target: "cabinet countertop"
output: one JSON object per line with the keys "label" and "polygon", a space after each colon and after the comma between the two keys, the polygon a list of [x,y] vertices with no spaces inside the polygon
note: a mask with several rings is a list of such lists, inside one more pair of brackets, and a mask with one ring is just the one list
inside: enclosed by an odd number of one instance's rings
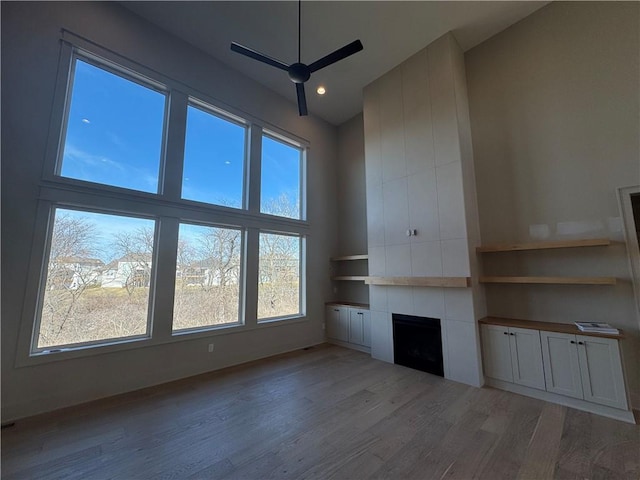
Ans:
{"label": "cabinet countertop", "polygon": [[573,324],[566,324],[516,319],[488,316],[477,321],[481,324],[530,329],[549,331],[554,332],[579,335],[620,339],[625,338],[623,330],[619,330],[620,334],[608,334],[588,332],[582,332]]}

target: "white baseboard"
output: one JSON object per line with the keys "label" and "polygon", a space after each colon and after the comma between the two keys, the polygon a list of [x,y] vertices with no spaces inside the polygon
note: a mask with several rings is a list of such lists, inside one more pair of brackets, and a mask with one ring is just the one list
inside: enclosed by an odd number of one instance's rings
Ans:
{"label": "white baseboard", "polygon": [[485,379],[485,385],[550,402],[559,404],[622,421],[628,423],[636,424],[632,410],[623,410],[593,403],[582,400],[524,386],[487,377]]}

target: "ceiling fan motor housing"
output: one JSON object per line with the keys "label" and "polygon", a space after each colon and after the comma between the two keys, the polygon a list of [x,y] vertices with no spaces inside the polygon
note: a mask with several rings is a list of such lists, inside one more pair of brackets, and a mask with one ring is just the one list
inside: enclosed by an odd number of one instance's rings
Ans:
{"label": "ceiling fan motor housing", "polygon": [[288,71],[288,75],[292,82],[297,83],[304,83],[309,79],[311,74],[310,69],[307,65],[300,63],[294,63],[289,66]]}

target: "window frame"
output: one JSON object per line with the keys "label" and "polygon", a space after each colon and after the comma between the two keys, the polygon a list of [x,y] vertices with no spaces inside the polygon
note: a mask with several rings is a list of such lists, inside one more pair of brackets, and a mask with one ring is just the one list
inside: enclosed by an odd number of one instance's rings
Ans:
{"label": "window frame", "polygon": [[[306,238],[310,232],[310,225],[306,219],[307,191],[306,165],[309,146],[308,141],[229,105],[207,94],[66,30],[62,30],[56,78],[35,218],[16,356],[16,366],[21,367],[190,340],[204,339],[233,332],[242,332],[306,321],[306,271],[307,265]],[[154,290],[150,290],[147,332],[149,336],[133,337],[64,348],[59,351],[47,353],[33,351],[39,305],[39,292],[43,270],[49,255],[49,232],[52,213],[56,207],[151,219],[156,221],[154,256]],[[65,138],[75,57],[101,68],[115,65],[114,73],[147,86],[160,86],[166,93],[162,143],[157,194],[65,177],[58,174]],[[243,280],[240,293],[242,299],[240,324],[228,324],[203,329],[172,331],[173,303],[179,222],[240,228],[243,233]],[[244,210],[181,199],[181,190],[187,107],[190,101],[202,102],[219,116],[247,125],[243,184]],[[298,235],[301,241],[300,264],[300,315],[257,322],[257,305],[252,305],[257,298],[259,231]],[[278,139],[301,149],[300,220],[260,213],[261,137],[266,132]]]}
{"label": "window frame", "polygon": [[[166,164],[166,141],[169,117],[170,99],[170,92],[166,86],[146,76],[110,60],[75,47],[71,49],[69,61],[68,74],[64,91],[64,104],[62,117],[60,121],[59,136],[55,146],[56,152],[54,159],[53,174],[49,179],[59,182],[64,182],[70,185],[83,185],[103,189],[111,189],[115,192],[133,192],[138,194],[155,196],[163,194],[165,180],[164,175]],[[165,101],[163,115],[163,126],[161,135],[160,156],[158,164],[158,179],[155,192],[150,192],[69,177],[64,176],[61,174],[69,119],[77,60],[80,60],[96,68],[100,69],[136,84],[164,95]]]}
{"label": "window frame", "polygon": [[623,233],[626,244],[627,255],[634,294],[636,315],[636,319],[640,327],[640,239],[638,235],[637,230],[640,225],[636,225],[636,219],[634,215],[634,210],[631,197],[636,195],[640,195],[640,185],[633,185],[635,186],[621,187],[617,189],[618,204],[623,225]]}
{"label": "window frame", "polygon": [[[207,332],[246,325],[245,311],[246,297],[246,289],[244,286],[246,282],[247,246],[247,232],[245,228],[235,225],[225,225],[201,222],[189,222],[179,218],[178,223],[178,227],[182,224],[212,228],[221,228],[231,230],[237,230],[240,235],[240,259],[238,289],[238,317],[236,322],[178,329],[173,329],[173,322],[175,319],[175,312],[172,311],[172,337],[178,337],[194,333]],[[175,290],[174,292],[174,305],[175,303]]]}
{"label": "window frame", "polygon": [[[244,149],[242,173],[242,182],[241,203],[241,207],[233,207],[191,199],[184,198],[182,190],[184,179],[184,174],[182,175],[180,189],[180,200],[184,202],[189,202],[195,205],[202,205],[219,207],[242,211],[248,210],[249,196],[248,188],[249,180],[249,170],[248,166],[250,153],[250,144],[249,140],[251,124],[241,118],[195,97],[189,96],[187,102],[187,116],[189,107],[195,108],[203,112],[214,116],[220,119],[241,127],[244,129]],[[185,119],[185,139],[184,143],[186,144],[186,137],[187,133],[186,128],[187,124]],[[182,167],[184,168],[184,155],[183,153]]]}
{"label": "window frame", "polygon": [[[307,155],[308,148],[276,132],[266,129],[262,129],[262,137],[266,137],[272,140],[299,150],[300,155],[299,160],[298,190],[299,194],[298,203],[299,201],[299,218],[285,217],[261,212],[262,192],[260,194],[258,209],[261,215],[266,215],[278,218],[283,218],[298,221],[306,221],[307,217],[306,206],[306,201]],[[261,163],[260,180],[260,185],[262,185],[262,165]]]}
{"label": "window frame", "polygon": [[[259,325],[282,321],[306,316],[306,261],[303,260],[306,258],[306,238],[305,236],[289,232],[266,230],[259,230],[258,235],[258,242],[260,234],[265,234],[295,237],[298,239],[299,246],[298,265],[298,274],[299,278],[298,293],[298,298],[299,310],[297,314],[260,318],[256,310],[256,318]],[[259,292],[255,299],[257,304],[259,301]],[[260,253],[258,247],[258,263]],[[258,279],[258,293],[259,291],[259,277]],[[259,263],[258,265],[258,276],[259,274]]]}
{"label": "window frame", "polygon": [[[157,262],[159,222],[156,218],[147,216],[126,214],[120,211],[92,209],[62,204],[52,204],[48,211],[48,215],[46,231],[46,239],[39,276],[39,285],[35,308],[35,316],[30,350],[34,356],[74,349],[79,349],[104,345],[126,343],[150,338],[152,334],[153,296],[157,274]],[[69,344],[65,344],[48,347],[37,347],[38,339],[42,322],[43,303],[52,243],[53,232],[56,214],[60,210],[69,210],[80,212],[92,213],[135,218],[154,221],[154,236],[152,256],[152,268],[150,278],[149,294],[147,302],[147,316],[145,324],[146,329],[144,334],[125,337],[114,337],[101,340],[88,341]]]}

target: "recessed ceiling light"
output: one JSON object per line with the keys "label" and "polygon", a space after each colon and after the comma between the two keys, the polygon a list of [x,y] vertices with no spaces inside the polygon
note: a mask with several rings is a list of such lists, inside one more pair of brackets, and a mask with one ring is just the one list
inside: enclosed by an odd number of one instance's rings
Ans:
{"label": "recessed ceiling light", "polygon": [[320,85],[317,89],[317,93],[320,95],[324,95],[326,92],[326,91],[325,87],[321,86]]}

